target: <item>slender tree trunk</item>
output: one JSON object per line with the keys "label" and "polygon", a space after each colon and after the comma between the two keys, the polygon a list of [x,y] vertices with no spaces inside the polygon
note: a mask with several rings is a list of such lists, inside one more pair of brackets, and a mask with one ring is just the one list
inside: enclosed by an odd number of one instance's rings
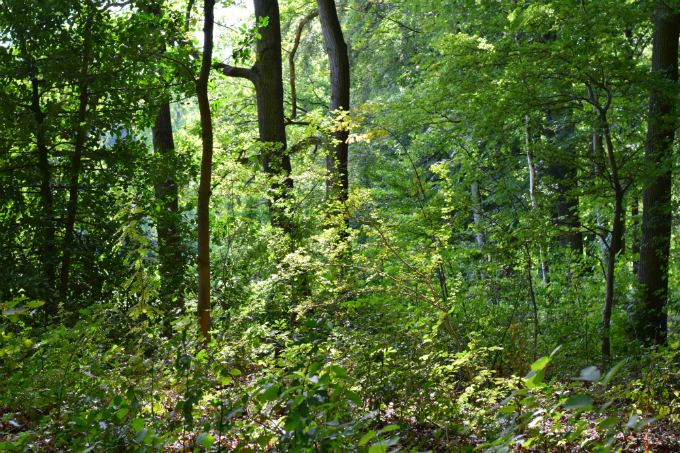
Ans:
{"label": "slender tree trunk", "polygon": [[71,175],[69,189],[69,199],[67,207],[67,212],[61,273],[60,286],[60,297],[63,301],[67,296],[71,261],[71,256],[79,189],[79,182],[82,152],[85,140],[86,130],[85,125],[88,101],[88,81],[89,77],[88,72],[90,52],[90,37],[89,28],[91,24],[87,23],[88,31],[85,33],[83,47],[84,46],[83,60],[81,72],[81,79],[79,85],[80,91],[78,113],[78,125],[76,128],[76,141],[74,149],[74,153],[71,165]]}
{"label": "slender tree trunk", "polygon": [[[331,98],[330,109],[332,115],[337,115],[340,120],[350,108],[350,66],[347,46],[344,39],[334,0],[317,0],[319,19],[329,60],[331,85]],[[333,151],[327,158],[327,167],[330,177],[327,183],[328,190],[336,190],[340,199],[346,199],[348,192],[348,147],[347,140],[349,132],[339,120],[335,134],[336,144]],[[344,113],[336,113],[340,110]]]}
{"label": "slender tree trunk", "polygon": [[[637,196],[632,203],[631,210],[631,215],[633,219],[632,231],[630,235],[631,249],[631,253],[634,257],[640,253],[639,232],[639,224],[638,220],[639,210],[639,201]],[[633,261],[633,273],[637,276],[639,264],[639,256]]]}
{"label": "slender tree trunk", "polygon": [[202,153],[198,196],[197,215],[198,253],[197,257],[198,271],[198,304],[197,308],[200,330],[206,345],[210,340],[211,317],[210,260],[210,207],[213,142],[213,134],[211,114],[208,93],[208,85],[212,61],[214,14],[215,0],[205,0],[204,7],[204,40],[201,66],[199,76],[196,82],[196,91],[199,109],[202,141]]}
{"label": "slender tree trunk", "polygon": [[[534,159],[531,132],[532,134],[529,115],[526,115],[525,121],[525,138],[530,179],[529,183],[530,195],[533,210],[536,211],[538,207],[536,193],[536,183],[537,179]],[[545,284],[549,283],[548,270],[548,265],[544,258],[543,250],[542,246],[539,246],[539,250],[541,261],[541,270],[543,283]]]}
{"label": "slender tree trunk", "polygon": [[560,155],[557,163],[550,165],[548,172],[556,181],[557,185],[556,210],[558,227],[566,228],[567,232],[560,235],[559,240],[560,248],[571,250],[573,262],[578,262],[583,253],[583,236],[581,230],[581,224],[578,211],[579,201],[578,197],[571,194],[576,187],[576,181],[577,173],[575,167],[567,163],[567,158],[572,158],[574,152],[568,137],[574,133],[574,126],[570,122],[570,114],[566,118],[568,125],[554,129],[549,126],[555,122],[552,111],[548,110],[546,114],[546,121],[549,125],[545,132],[546,138],[554,145],[560,144],[560,148],[566,150],[564,155]]}
{"label": "slender tree trunk", "polygon": [[[661,90],[653,89],[650,95],[647,141],[645,152],[645,160],[649,168],[661,167],[668,168],[643,190],[643,208],[641,232],[640,259],[637,277],[644,290],[640,306],[633,321],[638,337],[649,343],[663,343],[666,339],[668,327],[667,315],[664,311],[668,295],[668,271],[672,218],[670,208],[672,180],[672,173],[668,160],[674,138],[675,123],[669,117],[675,107],[677,94],[665,93]],[[655,28],[652,51],[652,72],[661,73],[664,78],[673,82],[678,82],[678,39],[680,31],[680,15],[664,1],[658,0],[655,13]]]}
{"label": "slender tree trunk", "polygon": [[612,222],[611,237],[607,253],[606,285],[605,292],[605,298],[602,317],[603,327],[603,332],[601,342],[601,350],[603,355],[607,358],[611,356],[610,336],[611,314],[614,303],[614,298],[615,270],[617,255],[621,251],[623,199],[626,189],[621,186],[619,174],[609,127],[606,117],[606,112],[600,111],[600,121],[602,126],[602,130],[606,145],[607,157],[611,178],[611,182],[614,188],[614,205]]}
{"label": "slender tree trunk", "polygon": [[45,311],[49,314],[56,313],[57,306],[54,297],[54,288],[56,276],[55,267],[55,237],[54,214],[51,179],[51,170],[48,158],[48,152],[44,130],[44,123],[45,115],[40,106],[39,80],[32,78],[32,98],[31,109],[36,122],[36,136],[38,155],[38,165],[41,177],[40,192],[43,219],[44,241],[43,245],[42,258],[46,284],[46,300]]}
{"label": "slender tree trunk", "polygon": [[[603,215],[601,212],[601,208],[598,204],[596,208],[597,224],[600,231],[600,235],[598,239],[600,248],[600,257],[603,263],[606,263],[608,255],[606,239],[607,235],[607,229],[603,220]],[[602,162],[604,150],[603,149],[603,142],[601,134],[595,133],[593,136],[593,147],[595,166],[595,176],[600,178],[603,174],[603,162]]]}
{"label": "slender tree trunk", "polygon": [[603,333],[601,341],[601,348],[602,354],[606,357],[611,356],[610,335],[611,315],[614,302],[614,289],[615,277],[614,273],[615,269],[617,254],[621,248],[621,236],[620,232],[622,228],[621,215],[623,208],[623,192],[617,191],[615,198],[612,227],[611,242],[607,252],[606,284],[605,293],[605,299],[602,316],[603,329]]}
{"label": "slender tree trunk", "polygon": [[474,182],[471,186],[471,191],[473,211],[473,219],[476,230],[476,237],[477,243],[480,248],[484,245],[485,241],[485,237],[481,227],[482,217],[482,207],[480,191],[478,182]]}
{"label": "slender tree trunk", "polygon": [[296,86],[295,57],[301,37],[302,29],[312,20],[320,14],[317,9],[303,18],[298,25],[294,42],[293,47],[289,55],[289,59],[290,77],[289,75],[291,94],[291,112],[290,119],[293,120],[296,118],[298,109],[297,105]]}

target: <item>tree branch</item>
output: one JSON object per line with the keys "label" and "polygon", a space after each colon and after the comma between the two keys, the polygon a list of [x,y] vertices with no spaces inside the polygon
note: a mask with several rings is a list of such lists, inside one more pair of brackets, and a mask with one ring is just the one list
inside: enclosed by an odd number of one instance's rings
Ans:
{"label": "tree branch", "polygon": [[298,48],[303,28],[312,20],[319,15],[318,8],[303,18],[298,25],[294,43],[291,51],[289,57],[290,75],[291,97],[292,110],[291,113],[291,119],[295,119],[297,111],[296,86],[295,81],[295,67],[294,58]]}
{"label": "tree branch", "polygon": [[222,74],[229,77],[242,78],[249,80],[255,84],[255,76],[254,72],[251,68],[247,68],[235,67],[222,63],[217,63],[213,65],[213,69],[222,69]]}

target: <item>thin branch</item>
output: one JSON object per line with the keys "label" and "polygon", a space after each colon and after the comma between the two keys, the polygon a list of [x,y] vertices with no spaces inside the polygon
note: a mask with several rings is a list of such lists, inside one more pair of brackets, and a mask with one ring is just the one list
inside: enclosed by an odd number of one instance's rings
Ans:
{"label": "thin branch", "polygon": [[291,97],[291,102],[292,106],[290,119],[295,119],[297,111],[296,86],[295,81],[295,67],[294,58],[298,48],[303,28],[319,14],[317,9],[303,18],[298,25],[295,38],[294,44],[289,56],[290,75]]}

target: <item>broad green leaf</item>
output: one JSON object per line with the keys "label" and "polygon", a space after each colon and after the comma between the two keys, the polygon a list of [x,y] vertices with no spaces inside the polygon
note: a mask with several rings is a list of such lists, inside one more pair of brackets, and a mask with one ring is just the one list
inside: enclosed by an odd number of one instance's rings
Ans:
{"label": "broad green leaf", "polygon": [[634,428],[637,424],[638,418],[639,420],[639,415],[635,414],[633,414],[628,421],[625,426],[630,428]]}
{"label": "broad green leaf", "polygon": [[136,437],[136,441],[137,443],[141,443],[144,439],[146,436],[148,432],[148,430],[149,429],[145,428],[139,431]]}
{"label": "broad green leaf", "polygon": [[350,390],[345,390],[345,394],[347,398],[348,399],[353,403],[358,406],[362,406],[362,401],[360,396],[356,393]]}
{"label": "broad green leaf", "polygon": [[607,430],[615,426],[619,423],[620,419],[620,418],[616,416],[612,416],[600,422],[598,426],[600,429]]}
{"label": "broad green leaf", "polygon": [[122,408],[116,412],[116,416],[120,419],[123,419],[128,412],[129,412],[129,408]]}
{"label": "broad green leaf", "polygon": [[534,370],[543,370],[551,360],[551,358],[549,357],[542,357],[542,358],[538,360],[531,365],[531,369]]}
{"label": "broad green leaf", "polygon": [[295,431],[300,423],[301,423],[301,417],[299,412],[294,412],[290,414],[289,414],[286,420],[286,422],[284,426],[284,430],[287,432]]}
{"label": "broad green leaf", "polygon": [[362,446],[364,445],[374,437],[376,436],[376,435],[375,431],[371,430],[368,433],[363,436],[362,437],[359,441],[358,446]]}
{"label": "broad green leaf", "polygon": [[385,427],[378,432],[378,435],[389,432],[394,431],[399,429],[401,428],[397,425],[390,425]]}
{"label": "broad green leaf", "polygon": [[264,392],[263,392],[259,399],[260,399],[261,402],[272,401],[276,399],[277,398],[279,386],[277,385],[272,385]]}
{"label": "broad green leaf", "polygon": [[545,376],[544,370],[532,370],[525,378],[525,385],[529,388],[533,388],[541,386],[543,380]]}
{"label": "broad green leaf", "polygon": [[625,363],[628,359],[624,359],[619,362],[608,372],[606,374],[602,380],[601,382],[605,387],[610,381],[617,373]]}
{"label": "broad green leaf", "polygon": [[580,380],[594,382],[599,381],[601,374],[596,366],[591,366],[584,369],[580,371],[580,376],[576,378],[572,378],[572,380]]}
{"label": "broad green leaf", "polygon": [[591,396],[580,394],[582,395],[577,395],[569,397],[564,404],[565,409],[579,409],[587,407],[592,406],[593,400]]}
{"label": "broad green leaf", "polygon": [[26,303],[26,306],[29,308],[37,308],[45,304],[45,301],[39,300],[34,300],[36,301],[31,301]]}
{"label": "broad green leaf", "polygon": [[143,428],[144,424],[144,420],[139,418],[137,418],[130,423],[130,426],[137,431],[141,430]]}

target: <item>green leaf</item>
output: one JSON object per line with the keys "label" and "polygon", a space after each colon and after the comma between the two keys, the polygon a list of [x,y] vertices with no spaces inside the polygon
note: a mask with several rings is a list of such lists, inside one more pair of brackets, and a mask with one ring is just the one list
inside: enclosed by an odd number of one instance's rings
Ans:
{"label": "green leaf", "polygon": [[284,426],[284,430],[287,432],[295,431],[300,423],[301,421],[301,417],[299,412],[294,412],[290,414],[289,414],[286,420],[286,422]]}
{"label": "green leaf", "polygon": [[581,380],[586,381],[595,382],[599,380],[601,375],[600,372],[596,366],[591,366],[584,369],[580,371],[580,376],[576,378],[572,378],[572,380]]}
{"label": "green leaf", "polygon": [[272,401],[276,399],[278,394],[279,386],[277,385],[272,385],[268,388],[267,388],[265,392],[263,392],[259,399],[262,402]]}
{"label": "green leaf", "polygon": [[130,426],[137,431],[138,431],[143,428],[144,424],[144,420],[139,418],[137,418],[130,423]]}
{"label": "green leaf", "polygon": [[349,379],[349,377],[347,374],[346,370],[336,365],[332,365],[334,366],[331,366],[331,370],[339,377],[345,379]]}
{"label": "green leaf", "polygon": [[532,370],[525,378],[525,385],[529,388],[533,388],[541,386],[543,380],[545,376],[544,370]]}
{"label": "green leaf", "polygon": [[607,430],[615,426],[619,423],[620,419],[620,418],[616,416],[613,416],[606,419],[599,423],[598,427],[603,430]]}
{"label": "green leaf", "polygon": [[145,428],[139,431],[136,437],[136,441],[137,443],[141,443],[144,439],[146,436],[148,432],[148,430],[149,429]]}
{"label": "green leaf", "polygon": [[657,420],[656,416],[651,418],[648,418],[639,423],[635,428],[636,431],[639,431],[646,427],[648,425]]}
{"label": "green leaf", "polygon": [[399,429],[401,428],[397,425],[390,425],[385,427],[378,432],[378,435],[389,432],[394,431]]}
{"label": "green leaf", "polygon": [[198,436],[196,440],[196,444],[204,446],[205,448],[209,448],[213,445],[214,441],[214,437],[209,434],[210,433],[204,432]]}
{"label": "green leaf", "polygon": [[635,414],[631,416],[629,420],[626,424],[625,426],[630,428],[634,428],[637,424],[638,418],[639,420],[639,415]]}
{"label": "green leaf", "polygon": [[368,433],[363,436],[362,437],[359,441],[358,446],[362,446],[364,445],[374,437],[376,436],[376,435],[375,431],[371,430]]}
{"label": "green leaf", "polygon": [[116,412],[116,416],[120,419],[122,420],[129,411],[129,408],[122,408]]}
{"label": "green leaf", "polygon": [[347,398],[348,399],[353,403],[358,406],[362,406],[362,401],[360,396],[356,393],[351,391],[352,390],[345,390],[345,394]]}
{"label": "green leaf", "polygon": [[606,386],[610,381],[617,373],[625,363],[628,359],[623,359],[625,360],[622,360],[618,363],[608,372],[606,374],[602,380],[601,383],[602,385]]}
{"label": "green leaf", "polygon": [[26,303],[26,306],[29,308],[37,308],[45,304],[45,301],[39,300],[34,300],[36,301],[31,301]]}
{"label": "green leaf", "polygon": [[238,376],[242,374],[240,370],[236,369],[232,369],[230,372],[231,375],[234,376]]}
{"label": "green leaf", "polygon": [[543,370],[551,360],[551,358],[549,357],[542,357],[542,358],[535,362],[530,366],[532,370]]}
{"label": "green leaf", "polygon": [[565,402],[563,406],[567,409],[578,409],[587,407],[592,406],[593,402],[592,396],[584,395],[577,395],[569,397]]}

